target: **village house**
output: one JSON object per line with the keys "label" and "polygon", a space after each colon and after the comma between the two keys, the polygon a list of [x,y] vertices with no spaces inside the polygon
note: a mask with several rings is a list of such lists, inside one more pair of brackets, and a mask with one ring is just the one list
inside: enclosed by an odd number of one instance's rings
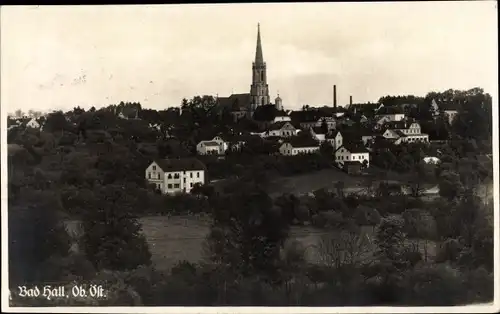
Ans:
{"label": "village house", "polygon": [[446,117],[447,117],[449,124],[452,124],[453,121],[458,114],[458,112],[457,110],[447,109],[448,110],[444,110],[443,112],[445,116]]}
{"label": "village house", "polygon": [[189,193],[193,187],[197,184],[203,185],[205,182],[205,165],[195,158],[187,158],[185,159],[165,159],[153,161],[145,170],[145,177],[148,183],[155,185],[158,190],[165,194],[185,193]]}
{"label": "village house", "polygon": [[288,156],[293,156],[301,154],[311,154],[315,153],[319,151],[320,147],[319,143],[311,138],[312,139],[304,138],[292,138],[283,142],[278,151],[283,155]]}
{"label": "village house", "polygon": [[421,128],[419,122],[412,122],[410,123],[406,121],[395,121],[384,124],[383,138],[394,140],[394,144],[408,143],[423,142],[428,142],[429,138],[428,134],[421,133]]}
{"label": "village house", "polygon": [[333,132],[326,134],[325,139],[334,149],[335,150],[341,147],[343,143],[343,137],[340,131],[337,131]]}
{"label": "village house", "polygon": [[26,124],[26,126],[27,128],[40,129],[41,125],[37,120],[38,119],[33,118],[29,120]]}
{"label": "village house", "polygon": [[228,143],[227,143],[219,136],[217,136],[210,140],[207,140],[201,141],[197,144],[196,149],[198,154],[201,155],[224,155],[228,148]]}
{"label": "village house", "polygon": [[320,143],[324,142],[326,138],[326,136],[329,132],[327,131],[326,133],[325,130],[321,127],[311,127],[309,130],[309,132],[314,139]]}
{"label": "village house", "polygon": [[339,166],[343,168],[346,161],[354,161],[362,164],[363,168],[369,168],[369,161],[370,157],[369,152],[363,145],[356,143],[345,143],[335,151],[335,160]]}
{"label": "village house", "polygon": [[395,107],[382,107],[376,111],[375,118],[379,124],[380,123],[392,121],[401,121],[405,119],[405,115],[399,108]]}
{"label": "village house", "polygon": [[283,138],[295,136],[301,131],[297,129],[291,124],[291,122],[284,121],[282,122],[277,122],[270,125],[266,131],[260,132],[253,132],[250,134],[254,135],[258,135],[263,138],[274,137],[283,137]]}

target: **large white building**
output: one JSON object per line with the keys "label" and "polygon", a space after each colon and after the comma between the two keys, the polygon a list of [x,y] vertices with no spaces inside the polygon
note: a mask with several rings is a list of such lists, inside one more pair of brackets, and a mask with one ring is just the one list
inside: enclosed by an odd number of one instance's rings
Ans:
{"label": "large white building", "polygon": [[395,144],[408,143],[425,142],[429,142],[429,138],[428,134],[421,133],[421,127],[419,123],[415,122],[409,123],[405,121],[400,121],[396,122],[392,122],[384,124],[385,130],[382,137],[393,140]]}
{"label": "large white building", "polygon": [[186,158],[184,159],[165,159],[153,161],[145,170],[145,177],[148,183],[155,185],[158,190],[165,194],[185,193],[189,193],[196,184],[205,184],[205,165],[195,158]]}
{"label": "large white building", "polygon": [[286,141],[280,146],[279,151],[282,155],[289,156],[293,156],[301,154],[312,154],[318,152],[320,148],[319,142],[312,139],[302,138],[292,138]]}

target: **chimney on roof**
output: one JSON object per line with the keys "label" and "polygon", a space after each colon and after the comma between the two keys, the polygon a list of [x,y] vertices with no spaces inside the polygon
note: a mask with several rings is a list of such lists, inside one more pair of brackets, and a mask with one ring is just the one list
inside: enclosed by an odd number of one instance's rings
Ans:
{"label": "chimney on roof", "polygon": [[333,106],[335,110],[337,107],[337,96],[336,85],[333,85]]}
{"label": "chimney on roof", "polygon": [[353,103],[352,100],[352,95],[350,97],[349,104],[351,107]]}

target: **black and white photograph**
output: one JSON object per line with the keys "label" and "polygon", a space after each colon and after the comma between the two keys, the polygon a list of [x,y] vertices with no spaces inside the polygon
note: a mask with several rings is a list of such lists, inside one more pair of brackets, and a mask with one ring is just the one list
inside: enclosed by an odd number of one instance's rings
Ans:
{"label": "black and white photograph", "polygon": [[500,310],[499,263],[498,116],[498,1],[388,1],[382,2],[183,3],[151,5],[13,5],[0,7],[2,307],[2,312],[215,313],[373,313],[472,312],[493,313]]}

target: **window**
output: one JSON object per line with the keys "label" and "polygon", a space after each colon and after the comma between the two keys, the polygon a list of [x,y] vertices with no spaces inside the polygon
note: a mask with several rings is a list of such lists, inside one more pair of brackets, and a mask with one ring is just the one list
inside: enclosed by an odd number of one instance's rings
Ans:
{"label": "window", "polygon": [[186,178],[183,178],[183,182],[186,183]]}
{"label": "window", "polygon": [[161,179],[161,177],[160,173],[158,173],[157,178],[160,179]]}
{"label": "window", "polygon": [[151,172],[148,172],[148,178],[151,179]]}
{"label": "window", "polygon": [[191,171],[190,176],[190,178],[193,178],[193,173]]}
{"label": "window", "polygon": [[172,179],[172,176],[170,172],[168,175],[168,179]]}
{"label": "window", "polygon": [[180,177],[178,173],[175,173],[174,175],[174,179],[179,179]]}
{"label": "window", "polygon": [[197,172],[197,178],[201,177],[200,176],[200,172]]}
{"label": "window", "polygon": [[190,183],[190,187],[192,188],[193,187],[193,183]]}
{"label": "window", "polygon": [[174,184],[174,188],[179,188],[180,186],[180,184]]}
{"label": "window", "polygon": [[169,184],[167,185],[168,189],[172,189],[172,184]]}
{"label": "window", "polygon": [[155,170],[156,170],[156,166],[153,166],[152,169]]}

